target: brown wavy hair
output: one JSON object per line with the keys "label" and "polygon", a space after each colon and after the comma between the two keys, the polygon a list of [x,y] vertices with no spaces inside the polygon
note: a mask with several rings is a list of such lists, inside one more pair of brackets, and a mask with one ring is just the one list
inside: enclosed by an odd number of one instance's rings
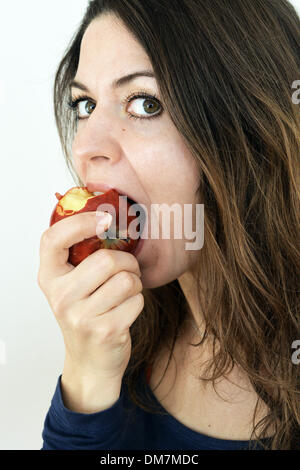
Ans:
{"label": "brown wavy hair", "polygon": [[[213,338],[213,357],[201,379],[214,381],[237,365],[245,371],[259,397],[268,407],[269,413],[254,426],[256,409],[254,413],[252,438],[262,439],[270,429],[276,429],[266,449],[298,449],[300,440],[300,365],[294,364],[291,358],[293,341],[300,338],[299,280],[300,276],[299,215],[299,190],[300,120],[299,107],[292,98],[294,81],[300,78],[300,18],[288,0],[236,0],[228,5],[228,0],[146,0],[95,0],[89,2],[83,19],[66,50],[56,72],[54,90],[55,117],[67,165],[77,185],[84,185],[73,168],[71,145],[77,128],[74,115],[67,105],[70,95],[69,85],[77,70],[82,37],[91,20],[106,12],[117,15],[140,43],[151,61],[164,106],[196,161],[199,169],[199,202],[205,206],[205,243],[199,254],[196,274],[199,300],[205,319],[205,332],[199,346],[208,338]],[[142,313],[131,326],[132,354],[124,376],[132,400],[146,411],[156,411],[138,395],[136,385],[140,371],[153,362],[162,345],[170,345],[170,360],[175,342],[189,308],[179,284],[177,280],[158,288],[144,289],[145,305]],[[202,278],[209,287],[209,292],[201,292]]]}

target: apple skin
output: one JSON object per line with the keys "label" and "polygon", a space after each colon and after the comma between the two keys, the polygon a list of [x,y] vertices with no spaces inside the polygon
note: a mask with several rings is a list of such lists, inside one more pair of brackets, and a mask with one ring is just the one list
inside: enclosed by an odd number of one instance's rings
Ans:
{"label": "apple skin", "polygon": [[[95,196],[88,191],[87,187],[74,187],[66,192],[64,196],[58,193],[55,193],[58,202],[53,210],[50,220],[50,226],[58,222],[63,219],[83,212],[96,211],[100,204],[110,204],[115,208],[116,220],[116,228],[118,231],[119,225],[119,193],[115,190],[113,188],[101,195]],[[68,262],[74,266],[76,266],[91,254],[99,249],[103,248],[131,252],[137,247],[138,240],[132,239],[128,237],[129,242],[123,239],[110,239],[102,240],[97,235],[77,243],[70,248]],[[69,193],[75,192],[73,190],[81,190],[81,195],[87,198],[85,205],[79,210],[65,210],[63,206],[63,198]],[[137,217],[128,215],[128,210],[130,205],[127,199],[127,221],[128,224]]]}

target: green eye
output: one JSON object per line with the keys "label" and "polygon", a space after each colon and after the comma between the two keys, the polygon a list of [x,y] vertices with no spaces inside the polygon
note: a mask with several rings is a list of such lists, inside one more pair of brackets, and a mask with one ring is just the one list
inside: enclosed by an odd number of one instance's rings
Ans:
{"label": "green eye", "polygon": [[79,121],[79,119],[84,119],[90,115],[93,111],[94,110],[96,105],[95,104],[90,98],[86,96],[81,96],[83,97],[74,98],[73,100],[69,101],[68,106],[76,113],[76,117]]}
{"label": "green eye", "polygon": [[88,100],[84,100],[78,103],[78,114],[79,118],[82,118],[87,117],[85,113],[87,113],[88,116],[92,113],[95,108],[95,104],[92,101]]}
{"label": "green eye", "polygon": [[[127,109],[129,116],[133,118],[140,119],[147,119],[147,116],[155,117],[162,113],[162,107],[158,100],[147,95],[136,95],[128,99],[130,105]],[[133,115],[132,113],[133,110]]]}

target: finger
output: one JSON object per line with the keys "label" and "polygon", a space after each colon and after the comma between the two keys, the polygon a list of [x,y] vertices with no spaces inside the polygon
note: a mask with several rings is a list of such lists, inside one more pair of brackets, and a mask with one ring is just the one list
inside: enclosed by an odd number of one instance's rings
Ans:
{"label": "finger", "polygon": [[95,330],[100,329],[105,329],[111,331],[123,331],[130,327],[137,318],[142,311],[144,307],[144,297],[142,293],[136,295],[128,298],[123,302],[121,304],[102,314],[99,314],[95,317],[90,320],[91,324],[95,324]]}
{"label": "finger", "polygon": [[40,265],[39,274],[41,278],[47,278],[51,279],[71,271],[74,267],[68,262],[69,252],[69,248],[76,243],[77,243],[96,235],[96,229],[97,225],[96,212],[86,212],[71,216],[61,220],[50,227],[42,234],[40,245]]}
{"label": "finger", "polygon": [[140,278],[134,273],[126,271],[121,271],[110,278],[99,288],[85,300],[84,309],[91,316],[102,314],[116,307],[122,303],[127,299],[141,292],[143,288]]}
{"label": "finger", "polygon": [[90,255],[85,259],[73,270],[67,274],[64,282],[70,286],[75,286],[72,295],[73,300],[77,300],[87,298],[97,289],[105,283],[110,278],[121,271],[126,271],[134,273],[139,277],[141,277],[141,273],[137,259],[130,253],[122,251],[107,249],[100,249]]}

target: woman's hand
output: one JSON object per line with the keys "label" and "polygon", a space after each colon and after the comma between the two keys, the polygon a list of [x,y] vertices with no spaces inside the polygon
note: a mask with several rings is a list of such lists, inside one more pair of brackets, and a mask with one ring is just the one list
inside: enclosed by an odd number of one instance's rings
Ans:
{"label": "woman's hand", "polygon": [[144,298],[141,292],[143,287],[140,278],[141,274],[137,260],[131,253],[114,250],[104,249],[96,251],[75,267],[67,262],[69,249],[72,245],[96,234],[96,212],[86,212],[63,219],[46,230],[41,237],[40,250],[40,264],[38,276],[38,284],[45,295],[62,331],[66,352],[64,371],[62,377],[67,404],[77,411],[94,412],[112,405],[119,395],[122,379],[131,355],[131,340],[129,328],[141,312],[144,305]]}

